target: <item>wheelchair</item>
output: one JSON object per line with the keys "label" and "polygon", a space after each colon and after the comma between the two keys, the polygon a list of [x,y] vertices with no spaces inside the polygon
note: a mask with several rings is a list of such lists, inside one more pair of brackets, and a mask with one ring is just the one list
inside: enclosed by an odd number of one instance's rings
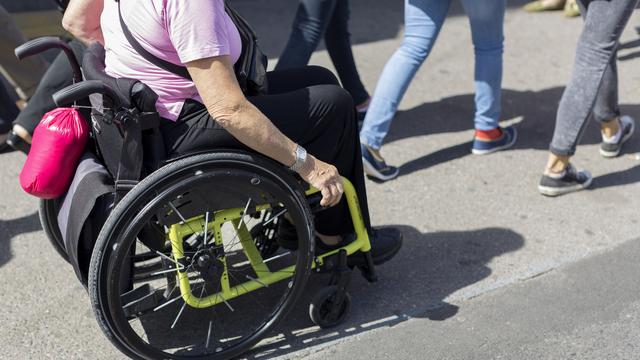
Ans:
{"label": "wheelchair", "polygon": [[[95,316],[102,331],[121,352],[135,359],[230,359],[249,351],[274,330],[299,299],[311,274],[318,271],[331,274],[329,284],[313,297],[309,310],[311,321],[323,328],[336,326],[345,319],[351,308],[351,299],[347,289],[352,268],[347,264],[347,256],[361,257],[358,268],[368,281],[376,282],[376,275],[370,252],[371,247],[353,185],[344,178],[344,191],[356,236],[348,245],[318,255],[315,247],[314,214],[320,211],[320,194],[283,166],[259,154],[236,150],[215,149],[169,158],[159,150],[157,122],[144,120],[157,118],[153,91],[137,80],[111,78],[104,71],[104,50],[97,44],[90,47],[84,57],[82,67],[72,62],[72,67],[84,73],[83,80],[53,95],[58,106],[92,100],[90,120],[91,138],[89,149],[112,175],[114,205],[100,230],[91,253],[86,284]],[[45,234],[63,258],[69,259],[56,217],[60,200],[42,200],[39,212]],[[139,147],[144,159],[139,178],[127,178],[120,173],[127,158],[108,156],[113,143],[129,149]],[[65,44],[55,37],[34,39],[15,50],[20,58],[52,48],[65,49]],[[138,133],[140,144],[128,143]],[[282,240],[288,232],[289,241]]]}

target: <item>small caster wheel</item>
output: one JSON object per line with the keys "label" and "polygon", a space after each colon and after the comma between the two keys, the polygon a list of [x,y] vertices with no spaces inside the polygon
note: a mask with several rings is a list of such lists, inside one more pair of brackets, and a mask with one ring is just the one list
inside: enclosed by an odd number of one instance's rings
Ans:
{"label": "small caster wheel", "polygon": [[320,290],[313,298],[309,308],[309,314],[312,321],[321,328],[329,328],[337,326],[344,321],[350,311],[351,305],[351,297],[349,293],[345,291],[342,297],[342,301],[340,303],[336,303],[336,298],[338,294],[338,286],[329,286]]}

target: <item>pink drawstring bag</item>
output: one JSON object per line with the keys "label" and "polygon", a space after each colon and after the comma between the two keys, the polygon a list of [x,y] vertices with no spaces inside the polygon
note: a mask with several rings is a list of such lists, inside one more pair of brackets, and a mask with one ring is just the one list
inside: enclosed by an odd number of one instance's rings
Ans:
{"label": "pink drawstring bag", "polygon": [[83,117],[75,108],[57,108],[45,114],[34,132],[31,148],[19,177],[21,186],[27,193],[43,199],[54,199],[60,197],[67,191],[76,169],[79,159],[83,152],[89,136],[89,129],[87,123]]}

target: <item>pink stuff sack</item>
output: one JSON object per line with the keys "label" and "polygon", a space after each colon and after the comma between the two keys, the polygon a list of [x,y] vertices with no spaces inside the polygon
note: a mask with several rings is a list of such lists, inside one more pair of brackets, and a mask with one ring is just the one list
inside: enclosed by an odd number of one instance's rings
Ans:
{"label": "pink stuff sack", "polygon": [[19,177],[21,186],[27,193],[43,199],[54,199],[60,197],[68,190],[76,169],[79,160],[83,152],[89,136],[89,129],[87,123],[83,117],[75,108],[57,108],[45,114],[34,132],[31,148]]}

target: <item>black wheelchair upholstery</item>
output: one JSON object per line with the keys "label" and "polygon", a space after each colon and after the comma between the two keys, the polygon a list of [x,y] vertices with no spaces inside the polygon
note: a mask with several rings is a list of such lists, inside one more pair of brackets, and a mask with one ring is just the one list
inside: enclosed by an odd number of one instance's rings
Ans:
{"label": "black wheelchair upholstery", "polygon": [[[91,95],[91,102],[94,109],[91,114],[93,131],[98,145],[96,151],[108,170],[116,181],[136,181],[160,167],[167,157],[162,136],[159,129],[160,119],[156,111],[155,105],[158,97],[153,90],[138,80],[112,77],[105,73],[105,50],[100,44],[96,43],[88,48],[83,59],[83,72],[86,80],[98,80],[114,90],[111,96],[97,94]],[[142,164],[138,162],[142,157]]]}
{"label": "black wheelchair upholstery", "polygon": [[156,112],[155,106],[158,96],[146,85],[138,80],[122,78],[114,78],[106,74],[105,69],[105,50],[100,44],[95,43],[88,47],[83,58],[82,68],[84,75],[87,80],[99,80],[114,89],[119,96],[117,99],[122,107],[129,108],[135,107],[142,112]]}

